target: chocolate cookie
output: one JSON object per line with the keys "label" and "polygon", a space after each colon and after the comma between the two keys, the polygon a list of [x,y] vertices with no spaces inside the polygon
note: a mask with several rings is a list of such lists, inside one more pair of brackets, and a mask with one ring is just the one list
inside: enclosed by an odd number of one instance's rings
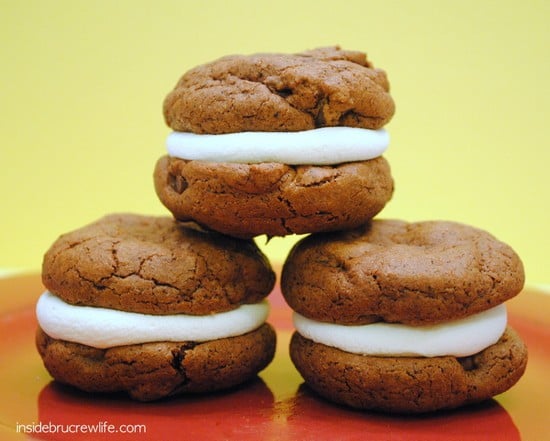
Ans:
{"label": "chocolate cookie", "polygon": [[174,394],[206,392],[230,387],[250,379],[266,366],[274,356],[276,336],[271,326],[265,323],[269,308],[265,299],[275,283],[275,276],[266,258],[252,241],[239,240],[214,233],[203,233],[184,228],[172,218],[114,214],[60,237],[44,255],[43,280],[48,291],[41,295],[35,308],[39,328],[36,340],[37,347],[47,369],[56,380],[90,392],[111,392],[124,391],[137,400],[151,400]]}
{"label": "chocolate cookie", "polygon": [[417,413],[454,408],[468,404],[482,401],[505,391],[514,385],[524,373],[527,361],[527,351],[525,345],[513,330],[509,327],[497,343],[470,357],[458,358],[448,356],[423,358],[417,357],[376,357],[353,354],[306,339],[297,333],[293,335],[290,346],[291,359],[310,387],[319,394],[332,401],[356,408],[401,413]]}
{"label": "chocolate cookie", "polygon": [[152,217],[129,214],[114,214],[103,218],[78,230],[62,235],[44,255],[42,277],[45,287],[66,302],[75,305],[95,306],[126,311],[159,315],[182,313],[196,315],[209,314],[233,309],[242,304],[258,302],[269,294],[275,283],[275,275],[268,261],[252,241],[239,240],[215,234],[205,234],[184,228],[170,217]]}
{"label": "chocolate cookie", "polygon": [[284,265],[281,284],[283,294],[289,305],[300,314],[318,321],[346,324],[363,324],[380,321],[417,325],[433,324],[468,316],[488,309],[518,294],[523,287],[524,273],[521,260],[511,248],[484,231],[458,223],[437,221],[410,223],[394,220],[374,220],[364,226],[352,231],[308,236],[295,245]]}
{"label": "chocolate cookie", "polygon": [[155,173],[155,188],[160,199],[176,218],[182,221],[193,221],[204,227],[236,237],[247,238],[263,234],[278,236],[345,229],[356,227],[377,214],[392,196],[393,184],[388,163],[382,156],[368,161],[347,163],[333,166],[293,166],[277,163],[244,164],[191,161],[165,156],[157,162]]}
{"label": "chocolate cookie", "polygon": [[142,401],[149,401],[176,394],[209,392],[232,387],[252,378],[270,363],[275,353],[275,333],[270,325],[265,324],[256,330],[243,335],[205,342],[159,342],[116,347],[101,349],[52,338],[39,329],[36,336],[37,347],[47,369],[57,381],[71,385],[88,392],[127,392],[132,398]]}
{"label": "chocolate cookie", "polygon": [[390,141],[382,128],[393,116],[394,106],[385,72],[372,66],[364,53],[331,47],[295,54],[258,54],[247,56],[229,56],[195,68],[184,74],[164,102],[164,114],[167,125],[174,130],[167,140],[168,157],[162,157],[157,163],[154,175],[156,192],[161,201],[178,220],[240,238],[250,238],[258,235],[279,236],[355,228],[375,216],[392,197],[393,182],[388,164],[382,156]]}
{"label": "chocolate cookie", "polygon": [[389,93],[389,84],[384,70],[374,68],[364,53],[342,50],[338,47],[318,49],[297,54],[258,54],[247,56],[228,56],[193,69],[184,74],[164,101],[164,115],[166,122],[173,130],[200,133],[216,134],[249,131],[296,131],[328,126],[346,126],[376,129],[385,125],[394,114],[394,103]]}

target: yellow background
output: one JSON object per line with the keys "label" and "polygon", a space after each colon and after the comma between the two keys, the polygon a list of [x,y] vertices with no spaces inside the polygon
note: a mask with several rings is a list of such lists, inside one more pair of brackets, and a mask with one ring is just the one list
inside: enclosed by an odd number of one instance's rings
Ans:
{"label": "yellow background", "polygon": [[[292,52],[337,43],[346,48],[366,51],[374,64],[387,70],[398,112],[388,126],[392,139],[387,155],[397,187],[394,197],[379,217],[395,217],[410,220],[439,219],[455,220],[483,228],[514,247],[525,263],[528,283],[550,283],[547,254],[550,246],[548,107],[549,100],[550,1],[397,1],[238,1],[30,1],[0,1],[0,189],[0,268],[39,269],[43,253],[58,235],[81,226],[109,212],[126,211],[148,214],[168,213],[156,198],[152,181],[153,164],[164,152],[164,140],[169,131],[162,120],[161,102],[184,70],[227,54],[266,51]],[[281,262],[295,237],[272,240],[264,249],[273,260]]]}

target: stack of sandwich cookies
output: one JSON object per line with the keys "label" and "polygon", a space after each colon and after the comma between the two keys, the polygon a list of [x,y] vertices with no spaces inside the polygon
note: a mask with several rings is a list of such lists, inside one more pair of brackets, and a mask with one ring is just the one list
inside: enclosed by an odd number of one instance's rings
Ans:
{"label": "stack of sandwich cookies", "polygon": [[239,240],[217,234],[205,234],[182,228],[172,218],[131,215],[111,215],[80,229],[61,236],[45,254],[43,265],[43,282],[47,290],[37,303],[37,347],[47,369],[56,380],[90,392],[126,392],[133,398],[146,401],[182,393],[207,392],[231,387],[251,379],[273,359],[275,348],[275,332],[267,322],[268,304],[264,299],[273,288],[275,276],[267,260],[252,241]]}
{"label": "stack of sandwich cookies", "polygon": [[155,171],[155,188],[160,199],[178,220],[240,238],[250,238],[258,235],[279,236],[354,228],[374,217],[392,197],[393,182],[387,161],[382,156],[390,141],[383,127],[393,116],[394,106],[385,72],[372,66],[363,53],[343,50],[336,47],[319,49],[298,54],[260,54],[249,56],[229,56],[195,68],[184,74],[164,102],[164,118],[174,132],[167,139],[168,155],[159,159]]}
{"label": "stack of sandwich cookies", "polygon": [[306,381],[316,392],[332,401],[357,408],[404,413],[416,413],[453,408],[487,399],[507,390],[519,380],[526,368],[527,352],[524,343],[507,324],[505,301],[520,293],[524,282],[523,264],[513,250],[484,231],[458,223],[433,221],[415,223],[387,220],[374,220],[365,226],[351,231],[311,235],[295,245],[285,264],[282,276],[282,293],[293,310],[296,332],[291,340],[290,354],[295,365]]}
{"label": "stack of sandwich cookies", "polygon": [[266,322],[268,296],[276,280],[268,261],[250,239],[258,235],[279,236],[313,233],[294,247],[283,267],[281,291],[294,311],[296,332],[291,341],[290,356],[309,386],[328,399],[357,408],[412,413],[455,407],[487,399],[510,388],[524,373],[527,357],[525,345],[507,324],[504,302],[520,292],[524,281],[522,263],[512,249],[481,230],[451,222],[411,223],[373,219],[392,197],[394,187],[388,161],[382,156],[390,143],[384,127],[391,119],[395,109],[385,71],[375,68],[364,53],[330,47],[294,54],[264,54],[225,57],[186,72],[164,100],[164,118],[173,131],[167,138],[167,154],[158,160],[154,172],[155,191],[174,218],[114,215],[61,237],[44,256],[43,281],[48,291],[39,299],[37,345],[46,367],[55,379],[88,391],[124,391],[139,400],[150,400],[180,393],[207,392],[240,384],[260,372],[274,357],[275,333]]}

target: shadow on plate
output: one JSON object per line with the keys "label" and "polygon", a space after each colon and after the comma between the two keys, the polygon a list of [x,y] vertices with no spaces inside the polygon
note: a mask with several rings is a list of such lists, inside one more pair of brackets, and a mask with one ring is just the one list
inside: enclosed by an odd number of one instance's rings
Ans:
{"label": "shadow on plate", "polygon": [[360,411],[332,404],[320,397],[305,384],[301,384],[294,397],[279,403],[279,412],[286,413],[286,439],[303,441],[310,440],[320,441],[325,440],[400,440],[445,441],[449,440],[464,441],[481,441],[485,440],[518,441],[522,438],[509,413],[495,400],[491,400],[450,411],[441,411],[418,416],[393,416],[380,413]]}
{"label": "shadow on plate", "polygon": [[[372,412],[359,411],[332,404],[320,397],[303,383],[292,397],[275,402],[271,389],[258,377],[234,389],[207,395],[175,397],[150,403],[135,402],[123,395],[91,395],[51,381],[41,392],[38,399],[39,422],[44,425],[51,424],[59,428],[53,433],[34,434],[35,438],[46,440],[84,439],[89,440],[147,440],[151,439],[198,440],[272,440],[283,441],[364,440],[481,441],[485,440],[516,441],[521,439],[519,432],[509,414],[497,401],[493,400],[451,411],[443,411],[417,416],[393,416]],[[84,425],[86,432],[74,432],[76,425]],[[107,432],[107,425],[116,431],[112,433]],[[74,431],[62,434],[62,429]]]}
{"label": "shadow on plate", "polygon": [[185,396],[173,397],[153,402],[143,403],[134,401],[122,394],[88,394],[53,381],[44,387],[38,397],[38,411],[40,424],[52,427],[51,433],[33,433],[34,438],[49,440],[85,439],[90,440],[118,440],[178,439],[209,440],[226,439],[257,440],[257,434],[268,431],[273,410],[274,398],[272,392],[260,378],[256,378],[236,388],[207,395]]}

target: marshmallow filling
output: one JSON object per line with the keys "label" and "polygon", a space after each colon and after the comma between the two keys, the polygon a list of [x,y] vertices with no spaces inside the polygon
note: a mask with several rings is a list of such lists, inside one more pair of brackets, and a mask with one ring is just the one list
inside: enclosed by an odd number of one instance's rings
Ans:
{"label": "marshmallow filling", "polygon": [[155,315],[136,313],[97,307],[70,305],[47,290],[40,297],[36,306],[36,313],[39,325],[46,334],[53,338],[78,343],[97,348],[104,348],[160,341],[171,341],[175,342],[188,341],[201,342],[242,335],[258,328],[266,321],[269,311],[269,306],[266,300],[256,304],[242,305],[231,311],[201,316],[181,314],[171,315]]}
{"label": "marshmallow filling", "polygon": [[380,322],[364,325],[342,325],[315,321],[294,312],[293,319],[296,330],[304,337],[319,343],[339,349],[346,352],[371,356],[404,357],[432,357],[443,356],[466,357],[477,353],[496,343],[504,333],[507,323],[506,305],[502,304],[485,311],[457,320],[434,325],[420,326],[412,326]]}
{"label": "marshmallow filling", "polygon": [[311,130],[292,132],[243,132],[213,135],[209,134],[197,134],[186,132],[173,132],[168,135],[166,142],[167,151],[170,156],[182,159],[216,162],[247,163],[275,162],[293,165],[329,165],[373,159],[382,155],[389,146],[389,133],[384,129],[375,130],[347,127],[325,127]]}

